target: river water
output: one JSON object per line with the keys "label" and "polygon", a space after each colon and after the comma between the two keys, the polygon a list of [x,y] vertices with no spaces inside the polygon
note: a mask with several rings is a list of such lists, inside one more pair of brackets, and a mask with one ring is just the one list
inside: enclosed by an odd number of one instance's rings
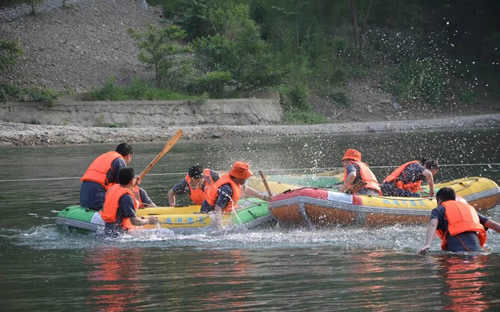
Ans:
{"label": "river water", "polygon": [[[378,228],[348,226],[317,230],[295,229],[286,231],[277,227],[244,231],[182,235],[161,231],[115,240],[100,240],[91,235],[71,234],[59,231],[54,224],[57,211],[79,200],[79,178],[94,157],[115,147],[110,145],[79,145],[74,146],[24,147],[0,147],[0,194],[2,216],[0,220],[0,294],[2,311],[321,311],[499,311],[500,305],[500,233],[489,233],[488,251],[480,255],[453,255],[439,252],[439,242],[435,240],[430,254],[421,257],[415,254],[425,239],[425,226],[394,226]],[[421,157],[438,158],[442,167],[436,178],[438,182],[466,176],[484,176],[500,182],[500,136],[498,129],[472,132],[457,130],[453,132],[435,132],[404,134],[367,134],[348,136],[241,138],[203,142],[180,140],[144,180],[142,185],[158,205],[167,205],[167,189],[183,178],[187,169],[194,163],[226,171],[234,160],[249,160],[253,169],[271,173],[312,173],[340,166],[340,159],[346,147],[358,148],[381,180],[391,170],[390,166]],[[161,149],[163,144],[134,144],[135,153],[132,165],[140,172]],[[500,221],[500,206],[486,212],[492,218]]]}

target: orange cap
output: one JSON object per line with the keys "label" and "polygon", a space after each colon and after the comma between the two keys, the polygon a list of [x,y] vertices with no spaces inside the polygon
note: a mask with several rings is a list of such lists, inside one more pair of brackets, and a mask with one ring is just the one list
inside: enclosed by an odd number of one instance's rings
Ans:
{"label": "orange cap", "polygon": [[249,170],[249,164],[245,162],[237,161],[235,161],[229,173],[229,175],[240,179],[247,179],[254,174]]}
{"label": "orange cap", "polygon": [[355,149],[347,149],[345,152],[344,156],[343,156],[342,160],[348,160],[361,161],[361,153]]}

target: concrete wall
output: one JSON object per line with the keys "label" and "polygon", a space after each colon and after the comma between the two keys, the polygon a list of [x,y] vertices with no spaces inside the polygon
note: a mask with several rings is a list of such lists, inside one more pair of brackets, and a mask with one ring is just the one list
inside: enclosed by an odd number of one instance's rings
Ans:
{"label": "concrete wall", "polygon": [[234,99],[195,101],[129,101],[123,102],[117,101],[109,102],[105,101],[97,102],[58,102],[52,105],[29,102],[9,102],[0,104],[0,120],[8,122],[15,122],[37,124],[62,125],[97,126],[121,126],[138,127],[211,124],[232,125],[267,124],[280,123],[283,113],[278,99],[253,99]]}

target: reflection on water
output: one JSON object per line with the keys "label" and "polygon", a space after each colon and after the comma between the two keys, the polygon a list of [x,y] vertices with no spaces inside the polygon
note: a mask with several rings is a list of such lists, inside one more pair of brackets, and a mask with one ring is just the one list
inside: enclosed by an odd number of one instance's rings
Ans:
{"label": "reflection on water", "polygon": [[88,254],[85,263],[90,269],[88,276],[89,286],[91,293],[88,299],[88,304],[98,308],[95,310],[110,312],[118,312],[130,310],[135,305],[144,301],[144,292],[141,286],[138,282],[142,263],[142,250],[137,248],[125,249],[121,249],[114,247],[107,247],[91,250]]}
{"label": "reflection on water", "polygon": [[[81,146],[21,147],[0,147],[0,199],[2,203],[2,217],[0,221],[0,272],[0,286],[4,295],[2,311],[55,311],[80,310],[97,311],[148,311],[152,310],[189,311],[283,311],[419,311],[438,310],[469,311],[500,310],[498,295],[500,289],[500,234],[489,232],[488,255],[467,257],[439,254],[422,257],[414,255],[425,239],[425,227],[395,225],[381,228],[339,227],[314,231],[301,229],[285,231],[279,228],[184,235],[158,231],[114,241],[100,240],[93,236],[81,236],[58,231],[55,226],[55,216],[59,210],[78,201],[79,177],[95,156],[115,147],[111,145]],[[413,159],[437,158],[443,166],[436,178],[438,182],[466,176],[483,176],[500,181],[500,131],[490,131],[347,135],[338,136],[254,138],[200,142],[181,140],[144,180],[143,186],[158,205],[167,205],[167,190],[184,177],[187,169],[196,163],[219,170],[226,170],[235,159],[248,160],[255,171],[263,168],[266,173],[313,173],[325,168],[340,167],[339,161],[346,147],[358,148],[379,177],[385,176],[394,166]],[[135,153],[133,167],[143,169],[161,148],[163,144],[134,144]],[[499,221],[500,211],[498,207],[487,213]],[[432,249],[439,250],[439,242],[435,239]]]}
{"label": "reflection on water", "polygon": [[473,312],[484,311],[489,308],[488,300],[481,291],[492,286],[488,281],[489,280],[488,271],[484,270],[488,260],[487,256],[462,257],[460,256],[444,256],[438,258],[439,268],[439,272],[446,283],[447,288],[444,293],[450,303],[445,309],[453,311],[468,311]]}

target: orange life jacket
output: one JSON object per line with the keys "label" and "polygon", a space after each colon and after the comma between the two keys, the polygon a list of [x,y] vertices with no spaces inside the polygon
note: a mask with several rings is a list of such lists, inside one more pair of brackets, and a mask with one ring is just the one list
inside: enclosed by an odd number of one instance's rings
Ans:
{"label": "orange life jacket", "polygon": [[213,188],[210,189],[207,195],[207,201],[211,206],[215,206],[216,201],[218,197],[219,193],[218,191],[221,186],[225,184],[230,184],[232,188],[232,195],[231,199],[228,203],[223,212],[230,212],[237,207],[237,203],[241,196],[241,186],[233,181],[228,174],[226,174],[216,181]]}
{"label": "orange life jacket", "polygon": [[[363,162],[359,161],[354,161],[351,163],[353,163],[359,166],[360,170],[360,176],[362,181],[366,183],[367,184],[363,187],[365,188],[372,189],[376,191],[381,195],[382,195],[381,189],[380,189],[377,178],[376,177],[373,173],[368,166],[368,165]],[[347,170],[344,170],[344,181],[346,180],[347,174]]]}
{"label": "orange life jacket", "polygon": [[212,177],[210,169],[204,169],[203,173],[203,177],[204,181],[201,188],[199,188],[193,189],[191,185],[191,178],[187,174],[185,178],[185,179],[187,183],[190,190],[190,197],[193,203],[198,204],[196,205],[201,205],[203,201],[207,199],[207,194],[209,193],[209,189],[214,187],[215,182]]}
{"label": "orange life jacket", "polygon": [[[134,192],[129,189],[124,187],[119,184],[114,184],[116,185],[111,186],[106,193],[105,200],[103,206],[103,208],[100,212],[102,218],[104,222],[109,223],[113,223],[117,221],[117,213],[119,206],[119,201],[122,196],[128,194],[132,197],[134,204],[134,209],[137,210],[137,202],[135,198]],[[121,225],[125,230],[133,229],[134,225],[131,223],[130,218],[124,218]]]}
{"label": "orange life jacket", "polygon": [[[477,232],[480,243],[480,246],[483,247],[487,239],[485,228],[481,223],[478,215],[474,207],[464,202],[453,200],[449,200],[441,204],[445,209],[445,215],[448,222],[448,233],[453,236],[466,232]],[[437,230],[436,233],[442,240],[441,246],[443,250],[447,249],[446,233],[441,230]]]}
{"label": "orange life jacket", "polygon": [[111,185],[117,183],[110,183],[107,178],[107,174],[111,167],[113,161],[118,158],[124,159],[122,155],[115,151],[111,151],[103,154],[99,156],[91,163],[86,171],[79,181],[88,181],[95,182],[100,184],[107,190]]}
{"label": "orange life jacket", "polygon": [[397,168],[388,176],[384,179],[383,183],[389,182],[393,182],[394,180],[394,184],[397,188],[409,191],[413,193],[415,193],[421,190],[422,189],[421,187],[422,181],[420,180],[414,182],[410,182],[404,183],[403,181],[399,180],[398,179],[398,178],[407,166],[411,164],[420,164],[420,162],[416,160],[414,160],[401,165]]}

